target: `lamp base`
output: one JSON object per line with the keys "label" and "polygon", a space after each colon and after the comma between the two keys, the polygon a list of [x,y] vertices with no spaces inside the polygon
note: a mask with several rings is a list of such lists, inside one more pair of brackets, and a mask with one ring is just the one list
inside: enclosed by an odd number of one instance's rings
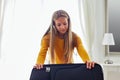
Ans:
{"label": "lamp base", "polygon": [[105,62],[103,63],[108,64],[113,64],[113,61],[111,60],[105,60]]}

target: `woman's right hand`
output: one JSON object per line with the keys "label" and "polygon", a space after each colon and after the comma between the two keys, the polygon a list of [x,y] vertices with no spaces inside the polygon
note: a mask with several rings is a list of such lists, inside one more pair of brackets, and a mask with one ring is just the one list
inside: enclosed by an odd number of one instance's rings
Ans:
{"label": "woman's right hand", "polygon": [[36,64],[34,67],[34,68],[39,69],[43,68],[43,64]]}

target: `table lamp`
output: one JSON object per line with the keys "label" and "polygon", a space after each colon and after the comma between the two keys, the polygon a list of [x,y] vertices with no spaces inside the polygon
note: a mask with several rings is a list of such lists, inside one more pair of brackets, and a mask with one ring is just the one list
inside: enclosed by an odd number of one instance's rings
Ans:
{"label": "table lamp", "polygon": [[[115,45],[114,38],[112,33],[105,33],[103,39],[102,44],[106,46]],[[108,58],[110,58],[109,55],[109,51],[107,55],[109,57],[107,58],[109,59],[105,60],[105,64],[112,64],[114,62]]]}

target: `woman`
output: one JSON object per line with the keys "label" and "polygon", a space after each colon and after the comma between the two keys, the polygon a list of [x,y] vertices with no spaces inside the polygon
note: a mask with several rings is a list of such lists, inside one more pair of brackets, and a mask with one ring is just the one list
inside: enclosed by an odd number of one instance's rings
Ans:
{"label": "woman", "polygon": [[41,47],[37,60],[36,65],[33,67],[38,69],[42,68],[46,57],[47,51],[49,51],[50,57],[50,63],[53,64],[64,64],[73,63],[73,54],[74,48],[76,48],[78,52],[78,53],[82,59],[86,64],[86,67],[90,69],[93,67],[94,67],[94,62],[90,61],[90,59],[87,53],[82,44],[80,37],[78,35],[71,31],[71,23],[70,18],[67,12],[63,10],[57,10],[59,11],[55,11],[52,17],[52,20],[49,28],[45,34],[44,35],[41,42]]}

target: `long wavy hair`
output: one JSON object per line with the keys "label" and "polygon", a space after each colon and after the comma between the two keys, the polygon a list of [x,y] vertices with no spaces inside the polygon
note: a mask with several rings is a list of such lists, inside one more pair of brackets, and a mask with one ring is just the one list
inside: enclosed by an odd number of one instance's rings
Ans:
{"label": "long wavy hair", "polygon": [[54,45],[55,37],[58,33],[58,32],[55,26],[55,20],[59,18],[59,17],[63,17],[67,18],[68,22],[68,29],[64,36],[64,54],[63,52],[64,56],[64,61],[65,59],[64,63],[70,63],[71,62],[72,54],[72,35],[71,26],[71,22],[70,17],[66,11],[62,10],[57,10],[59,11],[55,11],[53,14],[52,18],[51,23],[48,29],[44,35],[43,38],[46,34],[50,33],[50,40],[49,45],[50,59],[50,63],[54,63],[52,64],[56,63],[55,60]]}

